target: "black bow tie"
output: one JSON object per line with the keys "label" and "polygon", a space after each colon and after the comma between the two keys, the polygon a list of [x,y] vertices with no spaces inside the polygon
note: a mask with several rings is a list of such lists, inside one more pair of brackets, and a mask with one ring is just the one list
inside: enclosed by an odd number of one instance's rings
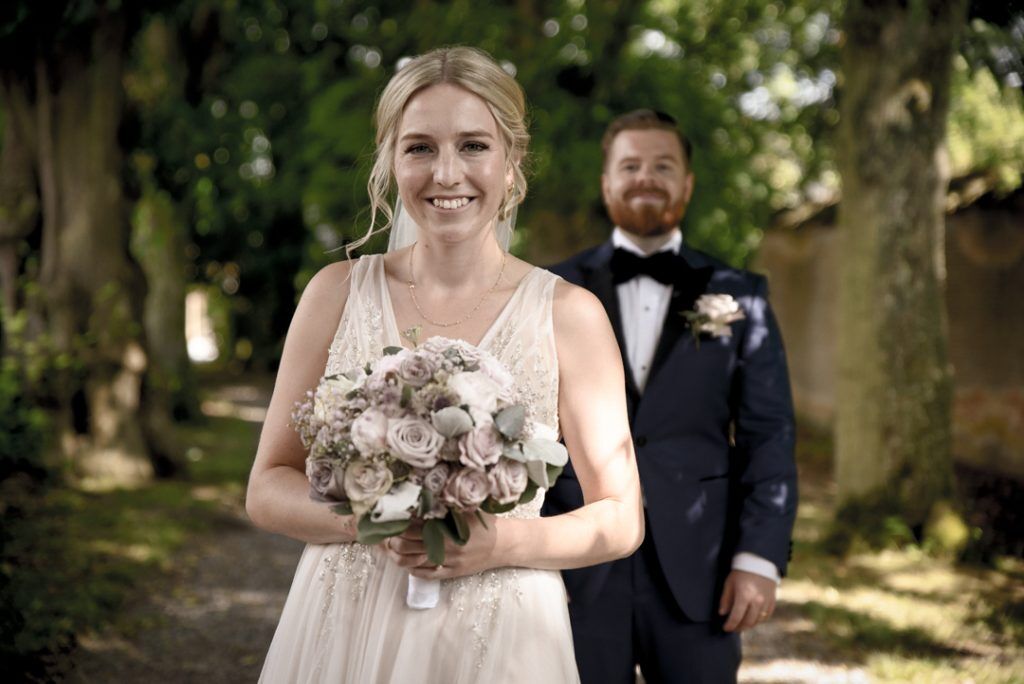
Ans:
{"label": "black bow tie", "polygon": [[609,263],[613,277],[613,283],[617,285],[626,282],[639,275],[647,275],[663,284],[670,285],[675,284],[688,266],[683,259],[674,252],[664,251],[644,257],[620,248],[616,248]]}

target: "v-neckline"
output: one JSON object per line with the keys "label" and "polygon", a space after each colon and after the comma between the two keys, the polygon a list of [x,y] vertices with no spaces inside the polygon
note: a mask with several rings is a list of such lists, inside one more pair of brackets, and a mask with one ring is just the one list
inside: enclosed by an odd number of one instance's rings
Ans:
{"label": "v-neckline", "polygon": [[[383,315],[386,320],[386,334],[391,337],[391,345],[411,349],[404,342],[398,326],[391,295],[388,285],[383,255],[378,255],[378,281],[381,292]],[[469,340],[453,337],[449,339],[458,339],[480,349],[485,349],[510,313],[512,306],[523,293],[525,283],[535,275],[539,268],[534,266],[520,280],[511,296],[485,331],[478,342],[474,343]],[[449,337],[442,334],[441,337]]]}

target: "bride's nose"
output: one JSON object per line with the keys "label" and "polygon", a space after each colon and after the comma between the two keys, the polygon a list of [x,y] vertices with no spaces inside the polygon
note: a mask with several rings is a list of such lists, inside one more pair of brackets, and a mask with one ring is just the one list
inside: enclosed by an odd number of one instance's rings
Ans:
{"label": "bride's nose", "polygon": [[441,186],[449,187],[456,184],[461,180],[462,172],[461,161],[455,151],[451,150],[441,150],[435,158],[433,172],[433,179],[435,183]]}

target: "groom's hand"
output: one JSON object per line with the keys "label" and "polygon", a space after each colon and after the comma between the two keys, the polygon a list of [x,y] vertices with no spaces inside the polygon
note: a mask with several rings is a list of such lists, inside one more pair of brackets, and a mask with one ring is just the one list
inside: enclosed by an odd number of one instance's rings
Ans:
{"label": "groom's hand", "polygon": [[740,570],[732,570],[726,579],[719,607],[719,615],[729,615],[723,627],[726,632],[741,631],[751,628],[769,618],[774,610],[777,585],[774,580],[752,573]]}

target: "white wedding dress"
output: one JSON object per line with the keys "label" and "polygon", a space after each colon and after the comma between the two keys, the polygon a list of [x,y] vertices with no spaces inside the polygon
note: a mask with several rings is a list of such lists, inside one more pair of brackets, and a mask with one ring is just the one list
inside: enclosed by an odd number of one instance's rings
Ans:
{"label": "white wedding dress", "polygon": [[[509,567],[442,582],[440,602],[434,609],[412,610],[405,605],[408,573],[390,561],[379,548],[352,543],[305,546],[259,681],[268,683],[327,682],[334,684],[512,684],[520,682],[562,684],[578,681],[564,587],[559,572]],[[557,428],[558,370],[551,315],[555,276],[537,267],[527,275],[478,345],[500,359],[513,375],[532,419]],[[384,347],[402,344],[386,283],[382,256],[364,256],[353,265],[350,294],[329,353],[326,375],[360,366],[380,356]],[[523,518],[538,517],[543,497],[542,491],[533,501],[504,515]]]}

